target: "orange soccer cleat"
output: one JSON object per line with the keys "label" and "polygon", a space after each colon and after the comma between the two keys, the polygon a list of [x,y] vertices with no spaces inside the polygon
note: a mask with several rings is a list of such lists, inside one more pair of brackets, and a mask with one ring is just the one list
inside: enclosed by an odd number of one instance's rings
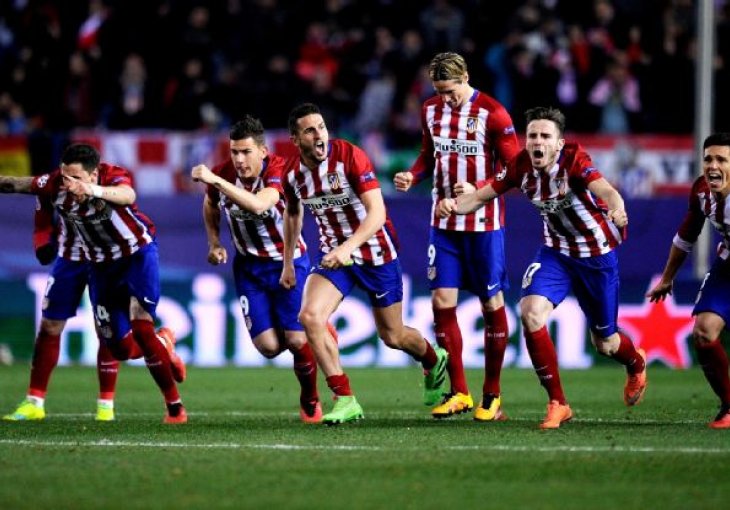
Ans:
{"label": "orange soccer cleat", "polygon": [[715,429],[730,429],[730,404],[724,404],[720,407],[720,411],[713,421],[708,424],[709,427]]}
{"label": "orange soccer cleat", "polygon": [[563,422],[566,422],[572,419],[573,415],[572,411],[567,403],[565,404],[561,404],[556,400],[551,400],[548,404],[546,417],[540,425],[540,429],[556,429],[560,427]]}
{"label": "orange soccer cleat", "polygon": [[181,383],[186,379],[186,365],[175,351],[176,337],[173,331],[167,327],[161,327],[157,332],[158,339],[163,343],[169,354],[173,377],[176,382]]}
{"label": "orange soccer cleat", "polygon": [[317,399],[311,401],[300,404],[300,417],[303,422],[309,424],[319,424],[322,420],[322,409],[320,401]]}
{"label": "orange soccer cleat", "polygon": [[644,395],[647,384],[647,376],[646,355],[644,349],[637,349],[637,352],[644,361],[645,365],[643,371],[635,375],[628,374],[624,390],[624,401],[627,406],[633,406],[640,403]]}
{"label": "orange soccer cleat", "polygon": [[163,424],[183,424],[187,423],[188,419],[186,411],[184,407],[180,402],[176,404],[168,404],[165,416],[163,420]]}

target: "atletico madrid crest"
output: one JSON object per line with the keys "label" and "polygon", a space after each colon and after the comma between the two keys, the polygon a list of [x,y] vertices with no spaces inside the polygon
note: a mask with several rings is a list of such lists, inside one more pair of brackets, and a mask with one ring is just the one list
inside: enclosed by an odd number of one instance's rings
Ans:
{"label": "atletico madrid crest", "polygon": [[436,267],[434,266],[429,266],[427,270],[427,278],[430,280],[434,280],[436,277]]}
{"label": "atletico madrid crest", "polygon": [[467,133],[472,134],[476,132],[478,128],[478,118],[476,117],[468,117],[466,123],[466,129]]}
{"label": "atletico madrid crest", "polygon": [[331,190],[339,190],[341,186],[340,185],[339,175],[336,173],[328,173],[327,175],[327,179]]}

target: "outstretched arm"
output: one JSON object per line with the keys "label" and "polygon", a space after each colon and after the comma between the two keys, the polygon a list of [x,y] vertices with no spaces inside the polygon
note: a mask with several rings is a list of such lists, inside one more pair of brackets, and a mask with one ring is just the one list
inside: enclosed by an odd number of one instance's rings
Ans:
{"label": "outstretched arm", "polygon": [[235,185],[215,174],[205,165],[196,165],[192,170],[191,176],[194,181],[198,181],[212,186],[228,197],[239,206],[254,214],[261,214],[275,205],[279,199],[279,192],[275,189],[270,187],[266,187],[254,194],[244,189],[236,187]]}
{"label": "outstretched arm", "polygon": [[21,193],[30,194],[33,177],[0,176],[0,193]]}
{"label": "outstretched arm", "polygon": [[[438,205],[438,213],[440,217],[444,218],[453,214],[464,215],[475,211],[491,200],[495,198],[499,195],[493,187],[491,183],[487,183],[485,186],[470,192],[466,192],[459,195],[456,199],[452,198],[446,198],[440,201]],[[455,187],[460,185],[458,183]]]}
{"label": "outstretched arm", "polygon": [[660,280],[646,295],[653,302],[663,301],[668,294],[672,294],[673,286],[673,281],[679,269],[687,257],[688,253],[673,244],[670,250],[669,256]]}
{"label": "outstretched arm", "polygon": [[283,219],[283,228],[284,248],[282,274],[280,278],[280,283],[284,288],[291,289],[296,285],[296,275],[293,261],[296,247],[303,228],[303,213],[301,201],[293,197],[287,197],[287,206],[284,212]]}

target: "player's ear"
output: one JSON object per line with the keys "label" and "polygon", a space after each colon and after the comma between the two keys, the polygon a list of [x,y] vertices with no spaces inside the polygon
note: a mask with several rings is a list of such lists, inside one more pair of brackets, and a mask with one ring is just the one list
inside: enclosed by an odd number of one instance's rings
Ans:
{"label": "player's ear", "polygon": [[565,139],[563,138],[559,138],[558,141],[558,150],[562,150],[565,144]]}
{"label": "player's ear", "polygon": [[90,176],[91,181],[94,183],[98,182],[98,175],[99,177],[98,167],[97,167],[89,174]]}

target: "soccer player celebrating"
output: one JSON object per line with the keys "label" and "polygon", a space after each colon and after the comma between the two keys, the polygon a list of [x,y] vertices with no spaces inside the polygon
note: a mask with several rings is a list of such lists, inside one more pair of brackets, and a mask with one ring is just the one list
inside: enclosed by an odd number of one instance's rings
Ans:
{"label": "soccer player celebrating", "polygon": [[705,139],[703,145],[703,175],[697,178],[690,193],[688,211],[674,238],[662,276],[657,285],[646,294],[653,302],[664,300],[672,291],[674,278],[697,239],[707,219],[722,237],[717,251],[718,256],[703,281],[692,314],[695,318],[693,333],[694,345],[698,360],[710,386],[720,400],[720,409],[716,417],[707,425],[715,429],[730,429],[730,378],[728,372],[728,356],[720,340],[720,335],[730,320],[730,219],[728,194],[730,196],[730,133],[714,133]]}
{"label": "soccer player celebrating", "polygon": [[[56,222],[53,204],[49,200],[38,197],[34,220],[33,240],[36,256],[42,265],[53,264],[44,295],[40,327],[35,340],[28,391],[25,398],[14,412],[3,417],[7,421],[32,421],[45,419],[45,401],[52,372],[58,363],[60,351],[60,337],[68,319],[75,315],[88,282],[89,266],[79,237],[59,237],[60,231]],[[99,394],[95,419],[99,421],[111,421],[115,420],[114,400],[119,363],[101,337],[97,355],[97,374],[99,385]],[[156,334],[170,350],[174,345],[174,335],[169,328],[163,327]],[[126,343],[134,347],[134,353],[119,356],[123,359],[134,359],[142,356],[142,352],[133,342],[129,331]],[[182,363],[174,353],[170,353],[178,363]]]}
{"label": "soccer player celebrating", "polygon": [[155,311],[160,295],[158,249],[154,238],[155,228],[149,219],[136,208],[136,195],[131,184],[131,174],[125,169],[102,162],[95,148],[86,144],[74,144],[64,150],[60,169],[37,177],[0,177],[0,192],[30,193],[52,202],[61,220],[59,237],[60,245],[75,246],[82,250],[89,263],[89,288],[97,329],[116,359],[131,359],[141,350],[153,378],[163,394],[166,406],[164,423],[173,424],[185,423],[188,419],[175,382],[185,378],[184,365],[174,353],[171,345],[156,335],[154,327]]}
{"label": "soccer player celebrating", "polygon": [[361,149],[344,140],[330,139],[325,122],[318,107],[310,102],[294,107],[290,114],[288,125],[292,142],[297,146],[300,156],[284,174],[283,185],[286,196],[284,265],[281,280],[288,288],[295,285],[294,257],[302,227],[302,202],[308,206],[319,228],[320,244],[313,268],[306,280],[300,318],[316,356],[317,361],[336,400],[334,408],[323,416],[323,423],[330,425],[358,420],[363,417],[363,411],[352,391],[349,380],[341,367],[337,345],[328,338],[327,321],[344,297],[357,285],[369,295],[378,334],[389,347],[405,351],[422,364],[425,376],[424,401],[431,402],[434,394],[440,396],[445,379],[448,354],[441,348],[434,349],[415,329],[403,325],[402,318],[402,273],[396,249],[396,239],[371,162]]}
{"label": "soccer player celebrating", "polygon": [[507,165],[506,171],[490,179],[476,191],[440,201],[438,207],[440,217],[472,212],[512,188],[516,188],[526,195],[539,210],[544,222],[544,245],[523,275],[520,308],[520,316],[528,350],[535,370],[548,395],[547,415],[540,425],[541,429],[554,429],[572,418],[573,413],[566,400],[560,380],[556,352],[546,326],[548,316],[572,289],[589,323],[592,341],[600,354],[612,358],[626,367],[627,379],[624,389],[624,401],[629,407],[638,404],[643,396],[647,385],[645,357],[642,349],[636,350],[630,338],[617,329],[619,276],[616,248],[622,241],[622,229],[629,223],[622,198],[593,165],[590,156],[577,144],[564,142],[565,116],[555,108],[538,107],[527,111],[526,147]]}
{"label": "soccer player celebrating", "polygon": [[267,358],[273,358],[287,348],[294,356],[294,370],[301,386],[300,401],[300,417],[306,423],[321,422],[322,412],[317,389],[317,370],[315,358],[297,316],[301,306],[302,291],[309,268],[309,262],[304,241],[300,236],[295,245],[293,262],[298,284],[288,290],[279,283],[282,270],[284,244],[283,237],[283,214],[285,205],[281,179],[286,160],[269,152],[265,144],[263,126],[259,120],[247,115],[230,129],[230,159],[210,170],[204,165],[197,165],[192,170],[192,179],[208,184],[203,206],[203,214],[209,247],[208,260],[213,266],[227,262],[227,249],[221,244],[220,235],[221,210],[225,213],[236,251],[233,267],[236,288],[246,324],[256,349]]}
{"label": "soccer player celebrating", "polygon": [[409,171],[395,174],[394,181],[397,190],[406,191],[433,172],[433,204],[428,252],[428,275],[431,290],[435,333],[438,344],[449,352],[448,371],[452,389],[432,411],[433,418],[443,418],[473,410],[473,400],[467,385],[462,360],[462,337],[456,314],[459,288],[467,289],[480,298],[485,325],[484,338],[485,370],[481,403],[475,412],[474,419],[480,421],[504,420],[501,404],[500,374],[509,334],[502,290],[508,289],[504,250],[504,198],[494,199],[467,216],[438,217],[436,206],[441,199],[454,197],[473,190],[477,183],[495,175],[499,168],[520,150],[510,116],[499,102],[469,85],[469,76],[464,58],[456,53],[440,53],[433,58],[429,67],[429,74],[437,95],[424,103],[421,116],[423,139],[420,155]]}

